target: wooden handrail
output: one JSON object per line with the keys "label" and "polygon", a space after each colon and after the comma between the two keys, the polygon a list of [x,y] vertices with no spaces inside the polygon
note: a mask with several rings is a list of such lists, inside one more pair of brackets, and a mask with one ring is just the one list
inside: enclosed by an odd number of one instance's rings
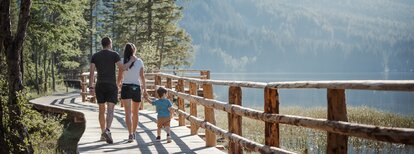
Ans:
{"label": "wooden handrail", "polygon": [[350,80],[342,81],[338,80],[340,81],[303,81],[281,82],[272,82],[267,84],[267,87],[282,88],[313,88],[334,89],[348,89],[371,90],[375,90],[398,91],[414,91],[414,80]]}
{"label": "wooden handrail", "polygon": [[302,81],[280,82],[271,82],[267,83],[263,82],[239,81],[212,80],[210,79],[204,80],[178,76],[164,73],[154,73],[166,78],[178,79],[182,79],[190,82],[194,82],[198,84],[210,84],[217,85],[236,86],[250,88],[263,88],[268,87],[284,89],[310,88],[314,88],[318,89],[322,88],[327,89],[348,89],[371,90],[375,90],[398,91],[414,91],[414,80],[347,80],[325,81]]}

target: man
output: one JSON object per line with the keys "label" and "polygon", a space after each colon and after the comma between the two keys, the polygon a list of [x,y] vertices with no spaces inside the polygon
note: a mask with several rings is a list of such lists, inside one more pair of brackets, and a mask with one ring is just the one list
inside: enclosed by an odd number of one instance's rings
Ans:
{"label": "man", "polygon": [[[101,131],[101,140],[106,140],[107,143],[112,144],[113,140],[111,135],[110,128],[112,123],[114,112],[114,107],[118,101],[118,89],[115,77],[115,63],[118,67],[119,73],[122,73],[122,71],[127,69],[136,59],[136,56],[131,56],[130,61],[124,65],[121,61],[119,54],[113,51],[112,50],[112,42],[110,38],[106,37],[101,40],[102,47],[104,49],[96,53],[91,57],[90,70],[89,87],[90,93],[92,96],[95,92],[96,96],[97,102],[99,106],[99,120]],[[96,67],[97,73],[97,82],[94,88],[94,73]],[[107,104],[107,114],[105,120],[105,110],[106,106]]]}

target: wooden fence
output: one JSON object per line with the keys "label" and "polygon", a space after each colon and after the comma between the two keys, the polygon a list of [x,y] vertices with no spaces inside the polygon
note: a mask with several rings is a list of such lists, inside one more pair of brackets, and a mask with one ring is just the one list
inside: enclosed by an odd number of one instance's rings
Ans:
{"label": "wooden fence", "polygon": [[[397,91],[414,91],[414,80],[383,80],[319,81],[283,82],[273,82],[269,83],[236,81],[210,80],[210,71],[204,71],[202,74],[209,77],[203,79],[178,76],[164,73],[155,73],[155,85],[165,86],[171,94],[178,96],[178,109],[175,110],[179,113],[179,126],[185,126],[185,118],[191,122],[191,134],[196,134],[199,127],[205,128],[206,140],[206,146],[216,146],[216,135],[219,135],[229,140],[229,153],[243,153],[242,147],[262,153],[293,153],[280,148],[279,129],[279,124],[285,124],[325,131],[328,133],[327,140],[327,153],[347,153],[347,144],[348,136],[351,136],[373,140],[414,145],[414,129],[410,128],[405,128],[385,127],[353,123],[348,122],[345,95],[345,89],[374,90]],[[293,88],[310,88],[327,89],[328,112],[327,119],[321,119],[291,115],[287,115],[279,114],[279,100],[278,89],[291,89]],[[247,117],[265,122],[264,137],[265,135],[265,144],[256,143],[242,136],[242,117]],[[249,88],[258,88],[264,90],[264,110],[260,111],[242,106],[242,87]],[[223,102],[213,99],[213,85],[229,86],[229,93],[228,102]],[[228,131],[222,129],[215,125],[215,120],[214,109],[224,111],[228,113]],[[197,117],[197,105],[204,105],[205,120]],[[184,100],[190,101],[190,114],[185,113]],[[201,87],[203,93],[202,97],[197,94],[197,87]],[[178,80],[177,85],[173,86],[172,80]],[[189,89],[188,93],[183,89]]]}

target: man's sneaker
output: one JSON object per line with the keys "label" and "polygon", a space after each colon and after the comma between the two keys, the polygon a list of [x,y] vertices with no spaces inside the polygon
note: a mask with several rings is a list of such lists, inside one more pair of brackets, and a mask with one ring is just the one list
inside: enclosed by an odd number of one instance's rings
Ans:
{"label": "man's sneaker", "polygon": [[102,133],[100,139],[100,141],[106,141],[106,138],[104,137],[104,133]]}
{"label": "man's sneaker", "polygon": [[106,129],[104,133],[103,134],[105,138],[107,143],[109,144],[113,144],[113,139],[112,139],[110,130]]}
{"label": "man's sneaker", "polygon": [[130,134],[128,138],[128,142],[131,143],[129,142],[133,142],[134,138],[134,135]]}
{"label": "man's sneaker", "polygon": [[160,136],[157,136],[156,139],[157,142],[160,142]]}
{"label": "man's sneaker", "polygon": [[170,143],[171,142],[171,138],[170,135],[167,135],[167,143]]}

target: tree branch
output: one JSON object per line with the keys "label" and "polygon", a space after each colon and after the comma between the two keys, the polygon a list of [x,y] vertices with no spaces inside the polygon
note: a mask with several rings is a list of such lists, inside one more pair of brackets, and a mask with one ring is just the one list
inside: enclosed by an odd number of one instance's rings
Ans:
{"label": "tree branch", "polygon": [[15,51],[19,51],[22,50],[22,46],[25,38],[28,25],[30,18],[30,14],[31,0],[22,0],[20,9],[18,26],[17,33],[15,40],[15,46],[19,48]]}

